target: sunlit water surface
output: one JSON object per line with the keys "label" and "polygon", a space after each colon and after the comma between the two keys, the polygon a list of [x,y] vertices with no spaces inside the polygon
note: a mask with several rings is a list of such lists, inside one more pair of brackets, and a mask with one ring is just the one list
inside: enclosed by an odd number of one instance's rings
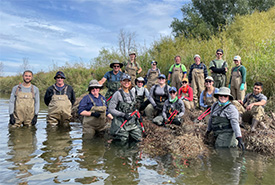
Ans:
{"label": "sunlit water surface", "polygon": [[82,127],[80,123],[71,123],[71,130],[57,129],[46,129],[46,122],[47,108],[42,101],[38,118],[38,122],[35,128],[22,128],[12,129],[8,127],[9,116],[8,111],[9,95],[1,95],[0,100],[0,124],[1,128],[0,133],[1,138],[0,143],[0,184],[31,184],[35,185],[63,184],[117,184],[121,185],[136,184],[146,185],[159,184],[247,184],[275,184],[275,160],[267,160],[262,156],[258,154],[247,152],[242,156],[237,150],[221,150],[217,151],[213,150],[211,156],[207,159],[201,159],[199,163],[186,165],[182,164],[172,164],[170,156],[150,158],[137,149],[136,145],[118,146],[116,144],[107,142],[101,138],[86,141],[82,139]]}

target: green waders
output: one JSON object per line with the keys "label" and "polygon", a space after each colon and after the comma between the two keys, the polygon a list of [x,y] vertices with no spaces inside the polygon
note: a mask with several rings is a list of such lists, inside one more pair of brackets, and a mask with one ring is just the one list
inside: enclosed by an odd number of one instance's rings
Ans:
{"label": "green waders", "polygon": [[204,73],[203,69],[200,69],[196,68],[192,70],[192,77],[191,86],[193,89],[193,98],[195,106],[196,107],[198,103],[200,95],[204,88]]}
{"label": "green waders", "polygon": [[242,83],[242,76],[239,70],[240,66],[237,71],[233,71],[231,75],[232,76],[231,81],[231,88],[230,86],[231,93],[235,100],[243,100],[245,96],[246,84],[245,85],[244,91],[243,89],[241,92],[240,87]]}
{"label": "green waders", "polygon": [[158,70],[158,69],[154,71],[152,70],[150,70],[147,83],[147,88],[149,92],[151,88],[151,87],[156,84],[157,84],[158,80],[158,74],[159,76]]}
{"label": "green waders", "polygon": [[31,122],[34,116],[34,92],[32,84],[31,87],[31,92],[28,93],[20,91],[20,85],[19,85],[16,91],[16,97],[14,113],[15,122],[14,126],[16,127],[20,127],[22,125],[20,124],[31,126]]}
{"label": "green waders", "polygon": [[145,96],[145,90],[144,88],[143,95],[142,96],[138,96],[137,93],[137,89],[136,87],[133,88],[136,88],[135,90],[136,94],[135,98],[136,96],[136,100],[135,109],[139,110],[141,106],[144,102]]}
{"label": "green waders", "polygon": [[176,87],[178,90],[181,86],[182,81],[183,77],[183,72],[181,66],[181,65],[180,63],[180,67],[173,67],[172,75],[171,84],[172,88],[173,86]]}
{"label": "green waders", "polygon": [[[185,108],[189,110],[193,110],[194,108],[194,102],[193,101],[189,101],[184,99],[182,101],[184,102]],[[182,93],[181,97],[186,96],[184,97],[189,97],[189,94],[187,93]]]}
{"label": "green waders", "polygon": [[67,90],[67,86],[66,86],[64,91],[64,95],[57,95],[56,92],[55,88],[54,90],[54,95],[53,95],[48,107],[48,109],[47,122],[51,125],[56,125],[59,123],[63,126],[69,126],[69,124],[71,116],[71,111],[72,105],[66,94]]}
{"label": "green waders", "polygon": [[121,84],[120,85],[120,81],[108,81],[107,84],[108,91],[106,92],[105,97],[107,100],[119,89]]}
{"label": "green waders", "polygon": [[[122,141],[127,141],[129,138],[130,137],[137,141],[140,141],[142,137],[142,131],[141,127],[137,118],[137,114],[133,115],[131,119],[126,122],[124,126],[120,129],[119,129],[122,124],[125,120],[125,118],[120,116],[114,116],[114,118],[113,118],[110,130],[111,135],[113,135],[115,140],[116,139]],[[116,109],[121,112],[126,113],[132,113],[134,110],[135,101],[133,95],[132,97],[131,91],[129,91],[131,98],[132,102],[130,103],[126,103],[126,98],[124,94],[122,89],[119,90],[119,91],[123,99],[123,101],[119,102]],[[119,130],[119,131],[116,135],[117,130]]]}
{"label": "green waders", "polygon": [[212,124],[214,135],[215,139],[216,137],[215,143],[215,147],[218,148],[223,148],[236,147],[237,145],[237,141],[234,136],[234,132],[231,126],[230,121],[230,120],[224,117],[216,116],[212,116]]}
{"label": "green waders", "polygon": [[[94,106],[92,107],[90,111],[93,112],[97,112],[101,114],[99,118],[97,118],[93,116],[84,116],[83,121],[83,138],[88,139],[94,138],[95,132],[100,131],[98,132],[105,130],[106,128],[107,123],[106,122],[106,111],[107,107],[106,106],[96,106],[95,102],[93,100],[89,94],[89,97]],[[103,104],[104,105],[104,101],[101,97],[101,100]]]}
{"label": "green waders", "polygon": [[137,66],[134,65],[136,64],[131,64],[129,61],[128,64],[127,64],[125,69],[126,71],[124,72],[131,76],[131,83],[133,87],[135,84],[136,75],[138,68],[137,70]]}

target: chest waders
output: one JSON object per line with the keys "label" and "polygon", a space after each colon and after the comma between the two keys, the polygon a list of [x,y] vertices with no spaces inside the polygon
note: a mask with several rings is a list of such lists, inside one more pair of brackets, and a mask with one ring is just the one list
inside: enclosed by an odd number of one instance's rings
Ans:
{"label": "chest waders", "polygon": [[[213,77],[214,81],[214,87],[218,88],[223,87],[225,86],[226,82],[226,74],[218,73],[214,73],[214,72],[210,75]],[[212,61],[215,67],[216,68],[217,68],[216,63],[214,60]],[[226,62],[224,60],[222,67],[223,69],[224,67]]]}
{"label": "chest waders", "polygon": [[212,106],[214,102],[215,103],[217,101],[214,96],[214,90],[211,97],[207,97],[206,94],[203,98],[204,102],[204,104],[208,106]]}
{"label": "chest waders", "polygon": [[[236,147],[237,145],[237,141],[234,136],[234,132],[231,126],[230,121],[230,120],[225,117],[221,117],[220,115],[224,109],[230,105],[230,102],[229,104],[223,107],[217,115],[218,116],[213,116],[213,114],[211,114],[212,120],[212,126],[214,134],[215,139],[216,137],[215,143],[215,147],[218,148],[223,148]],[[215,110],[215,108],[218,104],[217,102],[212,109]]]}
{"label": "chest waders", "polygon": [[131,65],[131,62],[127,62],[129,63],[127,64],[125,70],[126,68],[126,73],[130,75],[131,76],[131,80],[132,86],[134,86],[136,77],[137,70],[138,70],[136,65],[133,63]]}
{"label": "chest waders", "polygon": [[[177,100],[174,104],[170,103],[169,104],[167,107],[166,111],[166,115],[168,119],[176,109],[177,110],[179,114],[181,111],[182,113],[181,106],[178,102],[180,100]],[[176,114],[176,118],[175,116],[172,122],[172,124],[180,125],[181,123],[181,118],[179,118]]]}
{"label": "chest waders", "polygon": [[147,88],[150,92],[151,87],[156,84],[157,84],[158,80],[159,73],[158,71],[158,67],[155,71],[151,70],[150,71],[148,77]]}
{"label": "chest waders", "polygon": [[[93,138],[94,135],[96,131],[101,131],[105,130],[107,124],[106,121],[106,111],[107,107],[105,106],[97,106],[94,101],[91,97],[92,96],[88,95],[90,99],[93,104],[93,106],[90,111],[94,113],[95,112],[101,113],[99,118],[97,118],[93,116],[84,116],[83,121],[83,133],[84,135],[88,135],[89,136],[84,138],[88,139],[86,138]],[[101,98],[102,104],[105,105],[105,103],[102,97]]]}
{"label": "chest waders", "polygon": [[[131,137],[135,140],[140,140],[142,136],[142,130],[138,121],[136,113],[135,115],[133,115],[131,119],[126,122],[124,126],[120,129],[118,133],[116,135],[116,132],[125,120],[125,118],[120,116],[119,117],[115,116],[114,117],[111,125],[110,132],[114,137],[114,139],[119,139],[117,140],[125,141],[129,139],[129,137]],[[127,103],[127,102],[126,98],[122,89],[121,89],[119,90],[118,90],[122,97],[123,101],[119,101],[117,105],[116,110],[117,110],[124,113],[132,113],[134,110],[135,100],[131,92],[132,91],[129,91],[131,100],[131,103]]]}
{"label": "chest waders", "polygon": [[166,84],[164,87],[164,95],[156,95],[156,92],[155,92],[158,85],[156,85],[153,91],[153,97],[155,102],[159,108],[163,109],[164,104],[167,99],[169,98],[169,94],[167,89],[168,89]]}
{"label": "chest waders", "polygon": [[242,76],[240,71],[239,70],[242,66],[240,65],[237,69],[237,71],[233,71],[233,70],[232,68],[231,75],[231,88],[230,86],[232,97],[233,95],[234,99],[239,100],[243,100],[245,95],[246,86],[246,82],[245,84],[245,88],[241,92],[240,87],[242,83]]}
{"label": "chest waders", "polygon": [[182,79],[183,77],[182,65],[181,63],[179,67],[175,67],[175,63],[172,71],[172,74],[171,84],[172,88],[173,86],[177,88],[178,90],[181,86]]}
{"label": "chest waders", "polygon": [[[185,108],[189,110],[194,109],[194,102],[193,101],[189,101],[184,99],[182,101],[184,102]],[[187,93],[189,89],[189,86],[186,93],[181,92],[181,97],[186,96],[184,97],[189,97],[189,94]]]}
{"label": "chest waders", "polygon": [[22,92],[21,89],[20,84],[16,90],[15,97],[16,98],[15,103],[14,115],[15,121],[15,126],[20,127],[22,123],[23,124],[26,125],[31,126],[31,122],[34,116],[34,105],[35,101],[34,100],[34,89],[32,84],[31,87],[31,92],[25,93],[27,92]]}
{"label": "chest waders", "polygon": [[137,92],[137,88],[135,87],[136,102],[135,107],[137,109],[139,109],[144,102],[145,94],[145,89],[143,89],[143,93],[140,97],[140,94],[138,97]]}
{"label": "chest waders", "polygon": [[119,89],[121,84],[120,85],[120,80],[119,78],[114,81],[112,81],[113,72],[111,72],[113,71],[109,72],[109,80],[106,85],[106,86],[108,89],[108,90],[105,95],[105,98],[108,99]]}
{"label": "chest waders", "polygon": [[197,105],[200,95],[204,88],[204,71],[205,70],[196,68],[192,70],[192,77],[191,86],[193,89],[193,97],[195,105]]}
{"label": "chest waders", "polygon": [[59,123],[64,126],[69,126],[69,124],[71,116],[71,110],[72,106],[70,101],[67,95],[66,96],[68,86],[65,87],[63,96],[60,91],[60,95],[55,94],[58,93],[54,84],[54,90],[53,88],[54,95],[53,95],[48,107],[48,109],[47,122],[52,125],[56,125]]}
{"label": "chest waders", "polygon": [[[245,110],[244,114],[242,116],[243,120],[247,122],[251,122],[251,119],[255,119],[259,121],[261,121],[263,118],[265,113],[264,110],[263,106],[253,106],[251,110]],[[254,98],[252,93],[251,92],[248,96],[248,100],[247,101],[244,105],[245,108],[252,103],[259,102],[255,97]]]}

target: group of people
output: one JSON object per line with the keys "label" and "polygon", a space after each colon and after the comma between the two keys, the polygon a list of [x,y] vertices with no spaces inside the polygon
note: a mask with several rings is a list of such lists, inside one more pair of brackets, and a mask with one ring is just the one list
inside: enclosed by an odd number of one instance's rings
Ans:
{"label": "group of people", "polygon": [[[225,87],[228,68],[227,62],[222,59],[223,53],[222,49],[216,50],[216,59],[210,62],[209,68],[211,76],[208,73],[206,65],[201,61],[201,57],[197,54],[194,57],[194,62],[190,67],[188,77],[185,65],[181,63],[181,56],[174,56],[175,63],[170,68],[166,84],[166,76],[160,72],[156,61],[151,61],[151,66],[144,78],[137,76],[141,73],[142,69],[136,59],[136,53],[132,51],[129,54],[129,60],[123,63],[116,60],[110,64],[111,71],[108,71],[101,80],[91,80],[88,86],[88,90],[89,94],[83,97],[79,104],[78,109],[79,115],[83,116],[83,137],[90,138],[94,137],[95,133],[106,129],[107,123],[106,119],[112,120],[110,132],[114,137],[114,139],[125,142],[131,139],[136,141],[140,141],[144,130],[141,116],[145,116],[154,123],[160,126],[168,124],[182,125],[182,118],[186,109],[190,110],[199,109],[212,111],[209,118],[206,136],[213,130],[217,147],[223,147],[238,146],[244,149],[240,128],[243,120],[252,122],[251,130],[255,131],[256,126],[261,123],[264,113],[264,109],[267,99],[262,93],[263,87],[262,83],[255,82],[253,92],[244,97],[246,88],[246,69],[241,63],[241,57],[236,55],[233,59],[235,66],[231,71],[229,87]],[[10,124],[16,127],[23,125],[36,125],[39,108],[39,92],[38,88],[31,84],[33,73],[27,70],[23,74],[23,83],[14,87],[11,94],[9,111],[10,115]],[[47,122],[53,126],[60,124],[64,126],[68,126],[71,118],[71,108],[75,101],[75,95],[72,87],[64,83],[65,75],[62,71],[58,71],[54,77],[57,82],[48,88],[44,97],[44,101],[48,108]],[[105,82],[108,89],[104,97],[100,92]],[[124,72],[121,71],[124,66]]]}

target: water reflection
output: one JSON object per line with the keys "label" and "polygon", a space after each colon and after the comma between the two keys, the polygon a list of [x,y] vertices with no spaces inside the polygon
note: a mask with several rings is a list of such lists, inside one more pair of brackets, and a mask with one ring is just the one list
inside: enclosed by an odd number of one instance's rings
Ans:
{"label": "water reflection", "polygon": [[22,179],[24,178],[33,175],[28,171],[31,170],[34,164],[28,164],[28,163],[31,159],[35,157],[35,156],[31,154],[36,150],[36,128],[34,127],[26,127],[14,128],[10,127],[9,130],[9,136],[8,145],[11,150],[7,153],[12,157],[6,161],[12,161],[14,165],[8,168],[16,172],[16,178]]}
{"label": "water reflection", "polygon": [[40,156],[47,162],[44,166],[43,169],[44,169],[52,173],[58,172],[66,169],[70,167],[67,164],[66,157],[67,157],[72,146],[71,147],[72,141],[70,135],[70,130],[69,128],[59,127],[54,126],[56,127],[47,126],[46,130],[47,134],[47,139],[42,144],[46,146],[40,150],[42,150],[45,152]]}

